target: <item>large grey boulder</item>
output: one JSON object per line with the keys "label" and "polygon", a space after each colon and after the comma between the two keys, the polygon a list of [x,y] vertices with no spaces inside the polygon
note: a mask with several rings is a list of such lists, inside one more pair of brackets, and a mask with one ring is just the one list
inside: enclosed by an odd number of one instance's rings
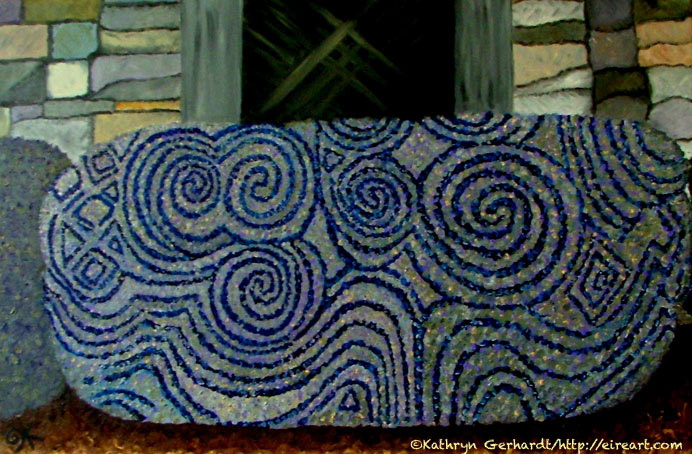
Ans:
{"label": "large grey boulder", "polygon": [[39,212],[43,198],[56,177],[71,164],[69,160],[55,148],[43,142],[3,138],[0,142],[0,420],[49,402],[64,389],[64,379],[55,357],[49,318],[41,302],[43,295],[43,271],[38,230]]}
{"label": "large grey boulder", "polygon": [[464,424],[554,419],[590,413],[628,399],[644,384],[661,361],[673,337],[676,312],[689,287],[690,237],[690,202],[685,191],[686,162],[674,143],[638,123],[573,116],[519,117],[483,114],[416,122],[391,119],[300,123],[287,127],[260,125],[218,127],[180,126],[142,130],[98,148],[58,180],[45,201],[41,227],[46,274],[46,301],[67,380],[83,399],[115,416],[156,422],[252,425],[279,427],[326,424],[392,426]]}

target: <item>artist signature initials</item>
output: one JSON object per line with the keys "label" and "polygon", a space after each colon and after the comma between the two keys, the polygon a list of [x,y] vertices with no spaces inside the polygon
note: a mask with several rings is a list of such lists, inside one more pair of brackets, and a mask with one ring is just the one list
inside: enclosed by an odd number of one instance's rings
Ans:
{"label": "artist signature initials", "polygon": [[11,446],[15,446],[14,451],[19,452],[24,448],[25,444],[28,444],[30,448],[34,449],[34,441],[43,441],[43,438],[37,436],[32,434],[31,430],[35,424],[32,423],[26,426],[11,426],[5,436],[5,441]]}

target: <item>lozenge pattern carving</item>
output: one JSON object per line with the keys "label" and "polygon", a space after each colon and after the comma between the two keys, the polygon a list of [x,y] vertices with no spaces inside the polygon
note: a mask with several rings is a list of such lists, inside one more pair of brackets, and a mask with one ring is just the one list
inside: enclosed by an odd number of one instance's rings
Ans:
{"label": "lozenge pattern carving", "polygon": [[676,309],[689,290],[690,210],[685,188],[686,161],[672,142],[636,123],[572,116],[522,117],[486,114],[413,121],[391,119],[306,122],[284,127],[258,125],[218,127],[180,126],[143,130],[99,147],[60,177],[44,203],[41,224],[43,254],[47,265],[45,298],[67,381],[91,404],[119,417],[157,422],[253,425],[279,427],[322,424],[392,426],[465,424],[550,419],[592,412],[628,399],[652,375],[673,337]]}

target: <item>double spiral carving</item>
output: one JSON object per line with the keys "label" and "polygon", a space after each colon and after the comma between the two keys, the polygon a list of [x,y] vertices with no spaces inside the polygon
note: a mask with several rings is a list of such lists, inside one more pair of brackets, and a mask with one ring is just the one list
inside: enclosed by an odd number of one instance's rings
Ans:
{"label": "double spiral carving", "polygon": [[286,240],[300,232],[310,215],[313,202],[313,171],[310,155],[299,137],[281,129],[268,127],[233,127],[216,139],[202,134],[191,134],[186,130],[151,137],[129,160],[126,169],[125,197],[133,199],[134,205],[124,207],[130,234],[148,257],[165,262],[156,266],[162,267],[169,261],[187,261],[208,256],[238,238],[247,241]]}

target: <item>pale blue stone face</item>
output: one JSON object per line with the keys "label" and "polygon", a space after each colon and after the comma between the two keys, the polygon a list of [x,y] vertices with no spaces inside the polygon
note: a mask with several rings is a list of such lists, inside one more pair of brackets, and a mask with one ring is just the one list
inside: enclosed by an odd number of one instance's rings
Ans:
{"label": "pale blue stone face", "polygon": [[47,403],[58,395],[64,388],[65,383],[58,363],[55,358],[49,318],[41,302],[43,290],[42,273],[43,266],[37,229],[41,202],[54,178],[71,163],[56,149],[43,142],[4,138],[0,140],[0,241],[0,419],[7,418]]}
{"label": "pale blue stone face", "polygon": [[52,57],[58,59],[82,59],[86,58],[98,49],[97,24],[85,22],[67,23],[52,26]]}
{"label": "pale blue stone face", "polygon": [[301,425],[364,425],[385,426],[438,425],[555,419],[593,412],[629,399],[652,374],[672,340],[676,309],[689,288],[690,208],[685,189],[686,160],[672,142],[636,123],[575,116],[518,117],[484,114],[413,122],[393,119],[298,123],[290,127],[256,125],[219,127],[177,126],[143,130],[98,147],[77,166],[64,173],[46,199],[40,227],[47,269],[45,303],[51,317],[59,358],[71,386],[89,403],[119,417],[167,423],[188,422],[286,427]]}

